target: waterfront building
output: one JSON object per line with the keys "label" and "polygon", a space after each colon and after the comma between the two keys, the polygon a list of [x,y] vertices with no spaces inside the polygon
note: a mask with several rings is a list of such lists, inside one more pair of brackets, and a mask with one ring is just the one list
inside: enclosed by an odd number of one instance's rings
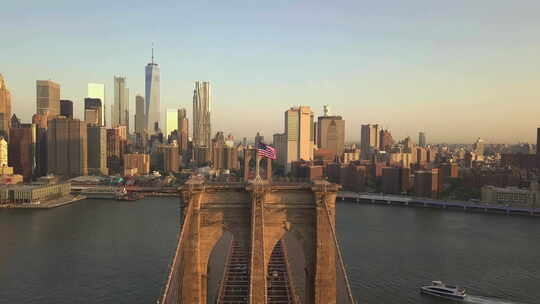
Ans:
{"label": "waterfront building", "polygon": [[36,156],[37,140],[37,132],[38,130],[36,124],[21,124],[19,127],[11,129],[11,139],[9,143],[9,164],[14,168],[14,172],[23,176],[25,182],[29,182],[31,180],[35,173],[37,162]]}
{"label": "waterfront building", "polygon": [[540,193],[538,190],[538,186],[536,182],[532,182],[530,188],[531,189],[523,189],[515,187],[504,187],[506,188],[491,186],[483,186],[481,189],[481,194],[482,202],[486,203],[495,204],[500,204],[514,206],[524,206],[537,208],[540,207]]}
{"label": "waterfront building", "polygon": [[135,133],[141,135],[146,132],[146,128],[145,107],[145,102],[144,97],[140,95],[136,95],[135,101],[136,105],[135,122]]}
{"label": "waterfront building", "polygon": [[87,125],[87,136],[88,158],[88,170],[89,174],[108,175],[107,160],[107,131],[106,127],[99,125]]}
{"label": "waterfront building", "polygon": [[47,138],[47,149],[48,153],[47,158],[47,173],[68,177],[87,175],[87,129],[86,124],[78,119],[69,119],[61,116],[48,121]]}
{"label": "waterfront building", "polygon": [[112,113],[112,127],[125,126],[128,133],[129,133],[129,90],[127,86],[127,79],[124,77],[118,77],[114,76],[114,101]]}
{"label": "waterfront building", "polygon": [[131,153],[127,153],[123,155],[124,167],[126,169],[136,169],[136,174],[141,175],[145,175],[149,174],[150,170],[150,158],[148,154]]}
{"label": "waterfront building", "polygon": [[152,47],[152,55],[151,62],[146,65],[145,70],[145,81],[146,121],[146,129],[150,135],[156,135],[162,127],[160,123],[160,69],[157,63],[154,62],[154,51]]}
{"label": "waterfront building", "polygon": [[415,174],[414,188],[416,196],[423,197],[434,198],[438,198],[439,190],[439,169],[433,168],[435,169],[428,170],[416,171]]}
{"label": "waterfront building", "polygon": [[73,102],[70,100],[60,100],[60,115],[67,117],[65,118],[69,118],[73,119]]}
{"label": "waterfront building", "polygon": [[100,125],[102,126],[106,126],[107,122],[106,115],[105,86],[104,84],[94,83],[88,83],[87,90],[87,96],[88,98],[99,99],[101,102],[101,115],[100,119],[101,123]]}
{"label": "waterfront building", "polygon": [[100,126],[104,126],[105,125],[103,120],[104,116],[103,114],[104,110],[102,100],[97,98],[84,98],[84,121],[88,124],[92,124]]}
{"label": "waterfront building", "polygon": [[107,142],[106,146],[107,152],[107,166],[112,172],[116,173],[120,173],[122,165],[123,156],[126,151],[127,139],[127,128],[124,126],[118,126],[107,130]]}
{"label": "waterfront building", "polygon": [[426,139],[426,135],[425,132],[419,132],[419,146],[422,147],[426,147],[427,143]]}
{"label": "waterfront building", "polygon": [[50,80],[37,80],[36,83],[36,94],[37,98],[36,111],[37,114],[44,115],[48,114],[49,118],[54,118],[60,114],[60,85]]}
{"label": "waterfront building", "polygon": [[178,110],[178,138],[179,152],[182,153],[186,152],[188,150],[189,132],[189,121],[187,117],[186,108],[182,108]]}
{"label": "waterfront building", "polygon": [[166,116],[166,131],[165,138],[166,138],[171,135],[174,131],[178,129],[178,110],[176,109],[167,109]]}
{"label": "waterfront building", "polygon": [[361,136],[360,147],[363,159],[368,159],[370,154],[379,147],[379,126],[376,124],[365,124],[361,126]]}
{"label": "waterfront building", "polygon": [[71,191],[71,183],[56,183],[58,184],[36,185],[28,185],[14,186],[7,188],[0,188],[0,192],[5,190],[5,194],[0,194],[0,198],[3,203],[20,204],[38,203],[49,200],[63,197],[69,195]]}
{"label": "waterfront building", "polygon": [[399,194],[406,193],[410,188],[410,168],[390,167],[382,168],[382,192],[388,194]]}
{"label": "waterfront building", "polygon": [[11,113],[11,94],[6,85],[5,79],[0,73],[0,136],[5,136],[3,137],[9,138],[10,125]]}
{"label": "waterfront building", "polygon": [[328,106],[324,106],[324,116],[319,116],[316,126],[316,137],[317,147],[320,149],[324,149],[330,151],[335,156],[341,156],[344,150],[345,136],[345,122],[341,116],[331,116],[328,114],[330,110]]}
{"label": "waterfront building", "polygon": [[350,191],[361,192],[365,191],[366,182],[368,177],[368,167],[364,165],[360,165],[351,163],[350,165],[339,166],[339,183],[343,186],[344,190]]}

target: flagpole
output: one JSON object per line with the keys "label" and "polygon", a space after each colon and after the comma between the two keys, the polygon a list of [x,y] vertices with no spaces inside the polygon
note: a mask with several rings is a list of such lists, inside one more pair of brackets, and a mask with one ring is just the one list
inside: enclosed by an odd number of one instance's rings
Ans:
{"label": "flagpole", "polygon": [[261,158],[257,152],[256,159],[256,178],[254,179],[259,180],[260,178],[260,162]]}

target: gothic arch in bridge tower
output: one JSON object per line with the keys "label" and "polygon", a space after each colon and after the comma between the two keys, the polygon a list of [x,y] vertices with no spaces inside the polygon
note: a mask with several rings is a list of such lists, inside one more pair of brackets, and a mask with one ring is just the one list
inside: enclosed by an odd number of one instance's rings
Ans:
{"label": "gothic arch in bridge tower", "polygon": [[234,238],[232,233],[225,228],[221,236],[214,245],[209,256],[207,264],[207,300],[206,304],[215,304],[218,296],[220,284],[224,274],[226,261],[230,247]]}
{"label": "gothic arch in bridge tower", "polygon": [[[273,249],[270,259],[270,263],[275,262],[271,260],[274,259],[274,254],[278,252],[280,246],[286,264],[284,265],[287,269],[287,280],[291,289],[291,297],[295,299],[293,303],[306,303],[306,288],[310,288],[306,285],[307,283],[306,276],[309,276],[306,267],[306,257],[301,240],[298,238],[301,236],[293,231],[286,231],[281,239],[276,244]],[[269,279],[275,275],[272,270],[272,264],[269,264],[267,270]],[[268,292],[270,295],[270,290]]]}
{"label": "gothic arch in bridge tower", "polygon": [[263,158],[257,155],[257,149],[244,149],[243,172],[243,177],[244,181],[252,180],[256,178],[257,174],[257,169],[259,172],[259,176],[263,179],[270,181],[272,180],[272,160],[267,158]]}

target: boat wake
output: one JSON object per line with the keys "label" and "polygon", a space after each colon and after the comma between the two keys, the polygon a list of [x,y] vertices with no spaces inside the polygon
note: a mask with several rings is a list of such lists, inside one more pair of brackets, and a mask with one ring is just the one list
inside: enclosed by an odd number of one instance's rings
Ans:
{"label": "boat wake", "polygon": [[525,304],[523,303],[515,302],[497,298],[468,295],[465,300],[466,303],[485,304]]}

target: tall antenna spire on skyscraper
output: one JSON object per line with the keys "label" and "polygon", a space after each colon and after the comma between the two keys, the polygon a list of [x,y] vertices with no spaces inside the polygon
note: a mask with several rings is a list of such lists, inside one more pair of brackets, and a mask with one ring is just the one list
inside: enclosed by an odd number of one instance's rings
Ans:
{"label": "tall antenna spire on skyscraper", "polygon": [[152,52],[151,63],[154,64],[154,43],[152,43]]}

